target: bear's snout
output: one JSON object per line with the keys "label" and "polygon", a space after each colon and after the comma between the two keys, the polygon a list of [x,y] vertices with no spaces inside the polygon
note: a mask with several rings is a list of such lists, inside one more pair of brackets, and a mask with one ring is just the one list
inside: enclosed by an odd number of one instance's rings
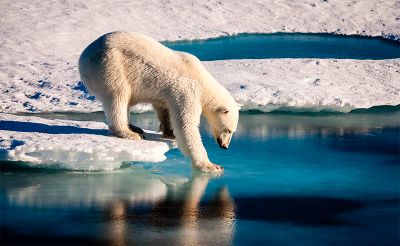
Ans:
{"label": "bear's snout", "polygon": [[228,149],[228,145],[227,144],[223,144],[223,142],[221,138],[217,138],[217,142],[220,148],[227,149]]}

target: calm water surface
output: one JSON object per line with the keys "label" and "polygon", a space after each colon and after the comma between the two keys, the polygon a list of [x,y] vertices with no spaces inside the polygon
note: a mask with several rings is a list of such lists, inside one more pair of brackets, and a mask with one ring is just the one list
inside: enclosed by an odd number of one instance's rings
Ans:
{"label": "calm water surface", "polygon": [[168,42],[162,42],[172,49],[191,53],[197,56],[201,60],[208,61],[215,60],[238,59],[255,59],[278,58],[323,58],[346,59],[388,59],[400,57],[400,42],[374,37],[346,36],[342,35],[322,34],[281,33],[272,34],[242,34],[217,38],[201,40]]}
{"label": "calm water surface", "polygon": [[[224,166],[226,171],[219,177],[192,172],[189,161],[176,149],[169,151],[167,160],[160,163],[125,163],[122,168],[113,172],[77,172],[62,170],[31,168],[18,163],[2,162],[0,175],[1,239],[2,244],[12,243],[63,244],[109,244],[118,245],[135,244],[192,245],[196,244],[281,245],[399,245],[400,143],[400,111],[393,110],[389,112],[336,114],[269,114],[243,113],[240,117],[239,127],[228,150],[219,149],[210,134],[206,124],[202,124],[203,140],[211,160]],[[131,121],[144,128],[157,129],[158,123],[153,113],[131,115]],[[102,121],[105,117],[100,114],[43,114],[42,117]]]}

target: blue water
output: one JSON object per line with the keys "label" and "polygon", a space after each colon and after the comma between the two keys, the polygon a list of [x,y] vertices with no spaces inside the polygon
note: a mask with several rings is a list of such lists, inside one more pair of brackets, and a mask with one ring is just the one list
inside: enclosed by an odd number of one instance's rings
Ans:
{"label": "blue water", "polygon": [[[211,160],[224,166],[224,174],[218,177],[193,172],[189,161],[176,148],[168,152],[166,161],[159,163],[125,163],[121,169],[111,173],[103,172],[86,173],[48,169],[35,169],[20,163],[1,162],[0,181],[1,243],[74,244],[118,245],[137,244],[164,244],[266,245],[398,245],[400,220],[399,201],[400,195],[400,112],[397,108],[388,111],[358,112],[346,114],[275,114],[241,113],[238,130],[228,150],[218,148],[205,123],[200,124],[203,140]],[[131,121],[144,128],[157,129],[158,123],[154,113],[131,115]],[[41,114],[47,118],[104,120],[104,115],[100,114]],[[166,184],[164,193],[158,188],[160,184]]]}
{"label": "blue water", "polygon": [[342,35],[322,34],[281,33],[272,34],[243,34],[202,40],[167,42],[162,42],[171,49],[192,53],[202,60],[207,61],[233,59],[255,59],[278,58],[323,58],[346,59],[387,59],[400,57],[400,42],[374,37],[346,36]]}

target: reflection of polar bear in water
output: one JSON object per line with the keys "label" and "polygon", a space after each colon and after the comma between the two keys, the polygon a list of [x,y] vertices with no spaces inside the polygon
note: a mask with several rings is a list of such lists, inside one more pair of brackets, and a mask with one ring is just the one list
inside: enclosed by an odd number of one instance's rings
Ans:
{"label": "reflection of polar bear in water", "polygon": [[206,172],[221,172],[223,168],[210,162],[201,140],[199,129],[200,116],[203,114],[212,128],[213,134],[220,147],[227,149],[233,133],[236,129],[238,120],[238,106],[228,91],[211,76],[196,57],[187,53],[173,51],[152,39],[139,34],[122,32],[114,32],[102,36],[87,47],[80,57],[79,66],[81,77],[88,88],[102,103],[108,122],[110,132],[117,137],[133,139],[140,139],[143,133],[142,129],[128,124],[128,111],[129,107],[139,103],[151,103],[154,108],[161,123],[160,129],[165,137],[176,137],[178,145],[184,154],[191,158],[194,166]]}

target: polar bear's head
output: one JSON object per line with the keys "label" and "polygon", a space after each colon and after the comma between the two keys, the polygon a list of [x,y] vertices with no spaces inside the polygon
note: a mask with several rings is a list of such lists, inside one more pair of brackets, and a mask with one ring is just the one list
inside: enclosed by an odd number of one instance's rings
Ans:
{"label": "polar bear's head", "polygon": [[209,124],[211,127],[213,135],[218,144],[221,148],[228,149],[233,133],[236,131],[239,117],[239,108],[234,101],[234,103],[229,105],[230,104],[219,106],[214,109],[212,113],[208,115],[207,119]]}

